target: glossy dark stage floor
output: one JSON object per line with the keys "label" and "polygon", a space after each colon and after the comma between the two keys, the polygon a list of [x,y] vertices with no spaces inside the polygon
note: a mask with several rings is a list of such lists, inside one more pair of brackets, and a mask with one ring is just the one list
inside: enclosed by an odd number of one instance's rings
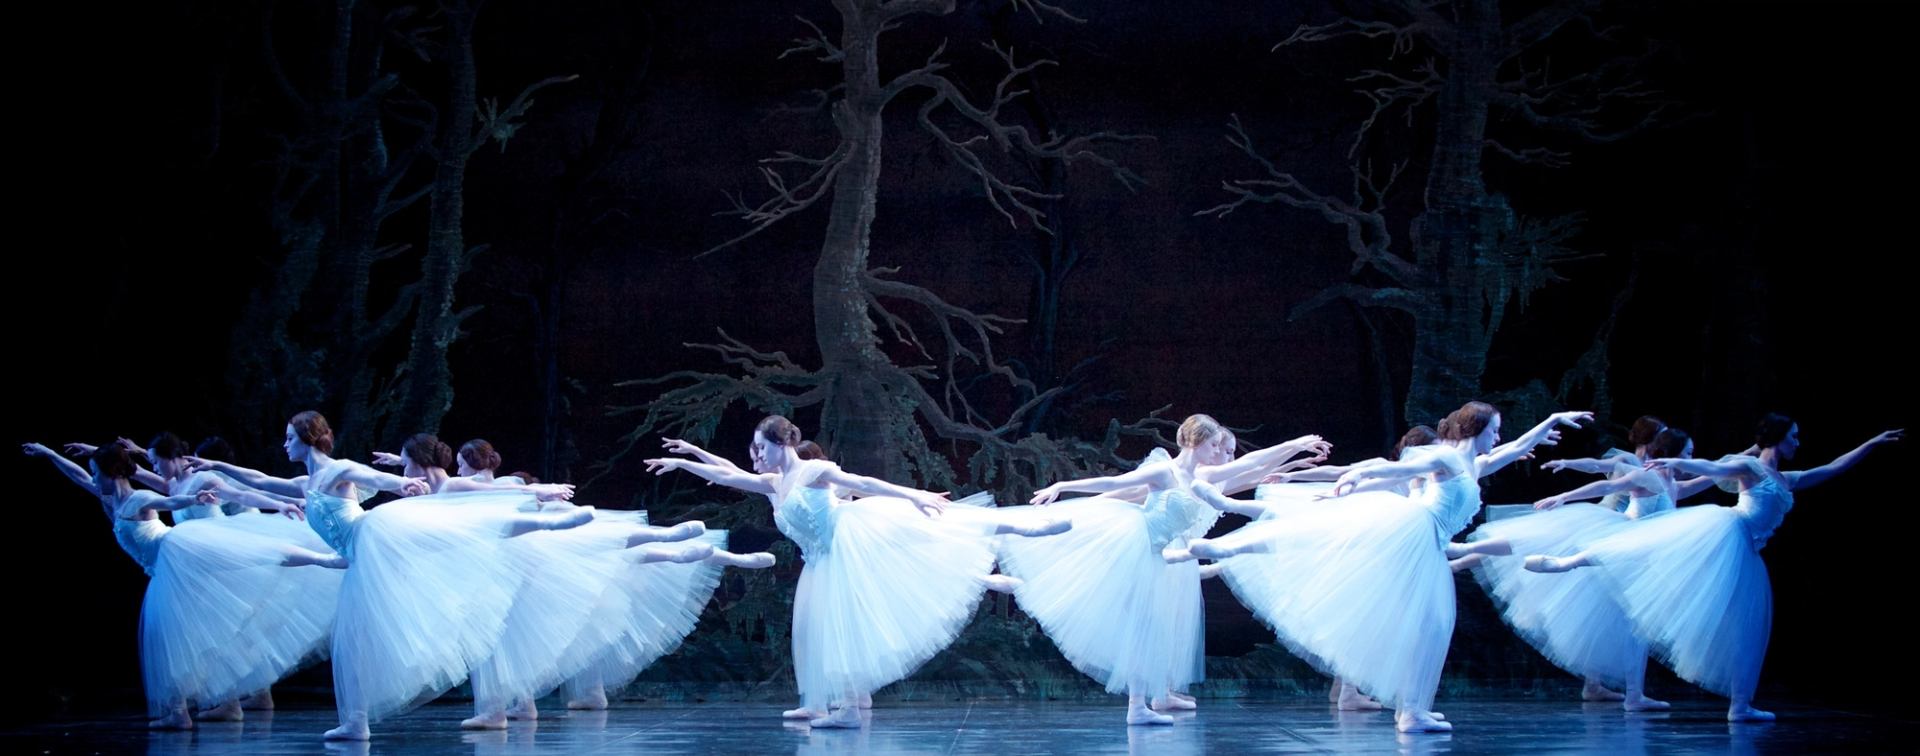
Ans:
{"label": "glossy dark stage floor", "polygon": [[1108,703],[981,702],[942,704],[883,704],[865,730],[813,730],[778,720],[778,705],[762,703],[622,704],[607,712],[550,712],[537,723],[516,723],[505,732],[460,732],[455,727],[469,709],[452,703],[430,706],[379,726],[371,744],[321,743],[318,735],[333,723],[333,711],[302,708],[250,714],[244,724],[210,723],[191,733],[149,733],[133,718],[66,721],[7,731],[0,739],[2,753],[294,754],[299,753],[543,754],[602,753],[967,753],[971,754],[1126,753],[1155,755],[1321,752],[1423,752],[1744,753],[1911,752],[1920,742],[1920,723],[1825,709],[1781,707],[1782,721],[1765,725],[1728,725],[1723,706],[1704,700],[1679,703],[1672,713],[1626,716],[1615,706],[1566,702],[1474,700],[1452,702],[1443,710],[1461,729],[1444,735],[1397,735],[1387,713],[1345,713],[1295,700],[1269,701],[1203,700],[1200,712],[1182,715],[1173,726],[1126,727],[1118,700]]}

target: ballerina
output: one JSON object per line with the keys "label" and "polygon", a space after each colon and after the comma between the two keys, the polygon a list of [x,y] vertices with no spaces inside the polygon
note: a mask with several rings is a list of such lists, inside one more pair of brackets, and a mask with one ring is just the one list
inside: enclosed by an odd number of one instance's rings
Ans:
{"label": "ballerina", "polygon": [[[1439,439],[1429,426],[1417,425],[1407,431],[1394,447],[1390,458],[1374,458],[1347,465],[1321,465],[1298,470],[1281,469],[1260,479],[1254,500],[1230,498],[1236,492],[1233,488],[1196,487],[1196,494],[1217,510],[1244,515],[1254,521],[1265,521],[1312,510],[1318,497],[1326,492],[1330,484],[1351,470],[1402,459],[1408,450],[1428,446]],[[1268,573],[1279,568],[1259,554],[1244,554],[1200,568],[1204,579],[1209,568],[1222,574],[1231,589],[1250,608],[1267,589]],[[1329,685],[1328,700],[1340,711],[1372,711],[1384,708],[1380,702],[1336,676]],[[1425,479],[1412,478],[1387,490],[1410,496]],[[1194,558],[1188,550],[1170,549],[1166,553],[1168,561],[1181,561]],[[1454,561],[1452,568],[1457,572],[1480,555],[1471,555]],[[1321,456],[1305,461],[1317,464],[1326,458]]]}
{"label": "ballerina", "polygon": [[1596,565],[1637,634],[1679,677],[1730,699],[1727,719],[1734,722],[1773,721],[1775,714],[1752,707],[1752,702],[1769,637],[1772,614],[1771,580],[1759,552],[1794,504],[1794,491],[1820,484],[1858,464],[1873,448],[1903,439],[1904,430],[1885,431],[1825,465],[1802,471],[1782,471],[1779,465],[1794,458],[1800,445],[1798,425],[1784,415],[1768,414],[1756,428],[1757,456],[1733,456],[1717,461],[1662,457],[1646,462],[1648,470],[1703,476],[1739,486],[1739,502],[1733,507],[1693,506],[1619,527],[1572,556],[1528,555],[1524,567],[1535,572],[1563,572]]}
{"label": "ballerina", "polygon": [[[506,627],[508,614],[527,577],[524,566],[504,550],[508,538],[539,531],[577,527],[593,519],[590,506],[559,514],[517,511],[535,497],[519,491],[424,496],[428,484],[331,457],[333,434],[323,415],[309,411],[293,416],[286,428],[284,445],[288,458],[305,466],[307,475],[284,480],[226,463],[201,461],[199,467],[221,471],[253,487],[278,493],[304,492],[309,525],[349,563],[337,608],[332,652],[336,706],[342,724],[324,734],[327,739],[367,740],[371,723],[426,702],[468,677],[469,670],[491,656]],[[394,491],[410,496],[366,511],[360,506],[362,491]],[[471,506],[481,497],[499,497],[505,506]]]}
{"label": "ballerina", "polygon": [[[626,517],[598,517],[578,528],[528,534],[508,541],[507,554],[521,563],[530,583],[518,593],[496,648],[472,673],[476,714],[460,724],[464,729],[504,729],[509,719],[538,719],[537,699],[563,683],[615,663],[635,664],[638,647],[655,657],[670,650],[693,626],[684,622],[669,643],[655,601],[690,603],[693,597],[660,592],[659,586],[639,587],[659,573],[641,574],[639,565],[709,563],[706,591],[692,607],[693,618],[716,584],[722,566],[770,566],[772,555],[739,555],[724,551],[725,531],[709,533],[699,521],[659,528]],[[515,491],[534,495],[542,508],[567,506],[575,491],[570,484],[523,484],[516,478],[454,477],[447,472],[455,457],[451,449],[431,434],[415,434],[397,455],[376,455],[377,462],[399,462],[406,477],[425,481],[432,494],[454,494]],[[477,501],[482,506],[514,508],[515,503],[488,496]],[[680,541],[676,548],[655,545]]]}
{"label": "ballerina", "polygon": [[[1150,696],[1167,708],[1187,708],[1168,695],[1198,681],[1204,631],[1197,565],[1167,563],[1162,551],[1181,548],[1194,531],[1212,523],[1214,512],[1193,498],[1192,488],[1205,477],[1255,479],[1304,452],[1324,452],[1330,447],[1317,436],[1307,436],[1230,460],[1229,434],[1209,415],[1192,415],[1183,422],[1176,436],[1181,452],[1173,458],[1153,458],[1126,474],[1055,483],[1036,491],[1031,502],[1068,511],[1075,525],[1070,534],[1054,539],[1009,542],[1002,547],[1002,570],[1022,582],[1014,593],[1022,609],[1037,620],[1070,663],[1111,692],[1127,694],[1127,724],[1171,725],[1173,718],[1150,707]],[[1106,495],[1054,502],[1065,491],[1124,496],[1142,486],[1147,491],[1142,504]]]}
{"label": "ballerina", "polygon": [[327,563],[334,555],[304,551],[275,540],[209,520],[186,519],[172,528],[157,518],[158,511],[181,512],[196,508],[218,512],[219,501],[208,491],[163,495],[131,486],[138,469],[125,446],[117,443],[93,449],[85,470],[38,443],[24,446],[26,453],[47,459],[71,480],[99,498],[123,550],[151,576],[142,605],[140,633],[143,678],[155,729],[192,729],[191,704],[222,705],[268,685],[287,670],[311,659],[313,629],[288,633],[284,623],[298,612],[284,599],[288,579],[307,586],[305,573],[292,577],[282,567]]}
{"label": "ballerina", "polygon": [[[944,496],[845,472],[827,460],[801,460],[797,453],[802,434],[786,417],[770,416],[757,425],[750,450],[754,474],[730,466],[677,458],[647,459],[649,471],[685,470],[711,482],[749,492],[770,495],[776,525],[800,547],[805,561],[794,598],[793,661],[804,713],[813,715],[811,727],[863,727],[858,703],[879,688],[905,676],[950,644],[971,618],[995,559],[990,544],[993,533],[1043,533],[1060,527],[1054,522],[1027,525],[999,521],[987,512],[946,524],[930,518],[951,511]],[[832,495],[835,488],[867,498],[847,502]]]}
{"label": "ballerina", "polygon": [[[1472,401],[1447,417],[1438,428],[1439,444],[1410,450],[1401,461],[1352,468],[1335,483],[1336,504],[1274,520],[1257,521],[1219,539],[1193,541],[1189,551],[1197,557],[1223,559],[1242,553],[1265,553],[1275,566],[1267,581],[1241,596],[1289,648],[1321,670],[1396,708],[1396,727],[1403,732],[1449,731],[1453,726],[1431,710],[1455,617],[1453,585],[1446,546],[1451,535],[1465,527],[1480,508],[1478,477],[1525,457],[1537,446],[1554,441],[1557,427],[1576,426],[1591,413],[1556,413],[1512,443],[1497,447],[1502,418],[1491,405]],[[1426,478],[1419,495],[1411,498],[1390,490],[1415,478]]]}
{"label": "ballerina", "polygon": [[[1528,572],[1518,560],[1491,558],[1475,570],[1475,575],[1513,629],[1554,664],[1584,680],[1582,698],[1591,701],[1620,701],[1625,710],[1635,712],[1668,709],[1669,705],[1644,695],[1645,644],[1635,637],[1631,626],[1599,576],[1547,577]],[[1673,510],[1675,502],[1712,486],[1709,478],[1675,481],[1671,474],[1624,466],[1618,475],[1536,501],[1538,514],[1486,523],[1469,536],[1470,541],[1499,545],[1497,549],[1518,553],[1568,555],[1628,522]],[[1694,443],[1679,428],[1663,427],[1645,444],[1636,444],[1636,455],[1690,459]],[[1628,496],[1627,510],[1619,513],[1606,506],[1604,497]],[[1600,504],[1575,503],[1600,498]],[[1618,693],[1606,686],[1622,687]]]}

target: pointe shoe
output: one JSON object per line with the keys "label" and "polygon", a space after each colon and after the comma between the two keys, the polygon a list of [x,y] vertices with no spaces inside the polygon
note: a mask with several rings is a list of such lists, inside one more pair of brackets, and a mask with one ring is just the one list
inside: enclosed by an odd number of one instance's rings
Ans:
{"label": "pointe shoe", "polygon": [[1045,537],[1067,532],[1072,529],[1072,523],[1070,519],[1062,518],[1051,518],[1035,525],[1016,526],[1011,533],[1025,537]]}
{"label": "pointe shoe", "polygon": [[1621,702],[1626,700],[1626,696],[1596,683],[1588,682],[1582,689],[1581,697],[1583,701],[1596,702]]}
{"label": "pointe shoe", "polygon": [[1190,561],[1194,561],[1198,559],[1194,554],[1190,548],[1184,549],[1168,548],[1162,550],[1162,556],[1165,562],[1169,564],[1177,564]]}
{"label": "pointe shoe", "polygon": [[1227,558],[1233,555],[1230,551],[1218,545],[1214,540],[1202,538],[1190,541],[1188,549],[1192,557],[1218,560]]}
{"label": "pointe shoe", "polygon": [[850,729],[862,727],[863,723],[859,714],[860,709],[856,706],[848,706],[834,711],[830,715],[809,720],[809,726],[813,728],[826,729],[841,728]]}
{"label": "pointe shoe", "polygon": [[696,544],[684,548],[672,556],[668,561],[683,564],[705,561],[714,555],[714,548],[708,544]]}
{"label": "pointe shoe", "polygon": [[1571,568],[1567,566],[1559,558],[1541,555],[1526,556],[1523,566],[1526,570],[1539,573],[1560,573],[1569,571]]}
{"label": "pointe shoe", "polygon": [[536,703],[531,700],[527,700],[510,707],[505,714],[511,720],[533,721],[538,720],[539,715]]}
{"label": "pointe shoe", "polygon": [[1774,713],[1757,709],[1749,705],[1735,705],[1729,709],[1727,717],[1729,722],[1743,722],[1747,723],[1775,721],[1776,717]]}
{"label": "pointe shoe", "polygon": [[459,726],[464,730],[503,730],[508,728],[508,721],[503,711],[485,714],[480,714],[462,721]]}
{"label": "pointe shoe", "polygon": [[370,730],[366,719],[362,716],[353,716],[339,726],[324,733],[323,738],[327,740],[366,741],[370,739]]}
{"label": "pointe shoe", "polygon": [[219,706],[204,710],[195,714],[194,718],[203,722],[239,722],[244,720],[244,713],[240,703],[236,700],[227,702]]}
{"label": "pointe shoe", "polygon": [[243,710],[252,711],[271,711],[275,710],[275,703],[270,690],[264,690],[258,693],[240,698],[240,704]]}
{"label": "pointe shoe", "polygon": [[1448,732],[1452,730],[1451,724],[1437,717],[1432,712],[1402,712],[1396,715],[1396,730],[1403,733],[1429,733]]}
{"label": "pointe shoe", "polygon": [[1157,713],[1143,705],[1131,705],[1128,710],[1126,718],[1128,726],[1143,725],[1172,725],[1176,719],[1168,715]]}
{"label": "pointe shoe", "polygon": [[777,562],[775,555],[767,552],[758,552],[747,554],[737,554],[716,549],[709,560],[726,566],[744,569],[765,569],[773,567]]}
{"label": "pointe shoe", "polygon": [[148,725],[148,729],[161,730],[171,730],[182,731],[194,729],[194,722],[191,716],[184,708],[165,717],[150,721]]}
{"label": "pointe shoe", "polygon": [[1344,711],[1376,711],[1381,710],[1385,707],[1377,700],[1360,692],[1351,686],[1344,685],[1336,703],[1337,710]]}
{"label": "pointe shoe", "polygon": [[1151,708],[1156,712],[1179,711],[1191,711],[1197,709],[1197,704],[1190,700],[1183,700],[1170,696],[1165,698],[1157,698],[1152,701]]}
{"label": "pointe shoe", "polygon": [[1652,699],[1639,694],[1630,694],[1623,697],[1622,709],[1629,712],[1639,712],[1668,710],[1672,707],[1668,702]]}
{"label": "pointe shoe", "polygon": [[781,715],[783,719],[796,720],[809,720],[825,716],[824,712],[803,707],[783,711]]}
{"label": "pointe shoe", "polygon": [[590,711],[603,711],[609,707],[609,702],[604,690],[597,690],[569,700],[565,705],[569,710]]}
{"label": "pointe shoe", "polygon": [[706,533],[707,529],[702,521],[695,520],[681,523],[671,527],[663,536],[662,541],[680,541],[698,537]]}
{"label": "pointe shoe", "polygon": [[1014,594],[1024,581],[1008,575],[1000,574],[991,574],[979,578],[988,590],[1006,594]]}
{"label": "pointe shoe", "polygon": [[571,507],[565,511],[551,514],[532,515],[533,519],[532,530],[563,530],[581,526],[592,521],[594,514],[594,508],[590,506]]}

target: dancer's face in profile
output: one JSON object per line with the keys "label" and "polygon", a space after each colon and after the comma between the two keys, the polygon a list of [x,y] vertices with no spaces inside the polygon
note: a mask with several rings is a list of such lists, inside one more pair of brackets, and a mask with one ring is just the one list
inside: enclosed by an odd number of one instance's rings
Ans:
{"label": "dancer's face in profile", "polygon": [[1229,433],[1222,432],[1216,434],[1198,447],[1195,451],[1198,453],[1197,462],[1202,465],[1214,466],[1227,464],[1235,458],[1237,443],[1236,439]]}
{"label": "dancer's face in profile", "polygon": [[456,455],[457,461],[457,474],[461,477],[470,477],[479,474],[480,471],[470,466],[464,458]]}
{"label": "dancer's face in profile", "polygon": [[310,447],[299,439],[298,434],[292,425],[287,424],[283,446],[290,461],[301,461],[307,458],[310,452]]}
{"label": "dancer's face in profile", "polygon": [[1798,438],[1799,428],[1796,422],[1790,428],[1781,441],[1775,445],[1776,453],[1781,460],[1790,460],[1794,458],[1800,442]]}
{"label": "dancer's face in profile", "polygon": [[1480,435],[1475,438],[1474,449],[1474,454],[1485,454],[1491,451],[1500,441],[1500,431],[1503,417],[1497,413],[1492,416],[1487,426]]}
{"label": "dancer's face in profile", "polygon": [[426,473],[425,469],[412,459],[408,453],[403,449],[400,455],[403,465],[403,476],[411,478],[422,478],[426,477]]}
{"label": "dancer's face in profile", "polygon": [[112,479],[104,474],[96,461],[89,460],[88,465],[96,489],[103,495],[109,495],[115,492]]}
{"label": "dancer's face in profile", "polygon": [[1690,438],[1679,454],[1679,458],[1684,459],[1691,459],[1694,455],[1694,443]]}
{"label": "dancer's face in profile", "polygon": [[778,444],[766,438],[764,434],[755,433],[749,451],[750,460],[756,473],[773,473],[782,471],[779,465],[785,456]]}
{"label": "dancer's face in profile", "polygon": [[171,479],[179,477],[184,460],[180,459],[165,459],[159,456],[156,451],[150,449],[146,452],[150,465],[155,472],[165,479]]}

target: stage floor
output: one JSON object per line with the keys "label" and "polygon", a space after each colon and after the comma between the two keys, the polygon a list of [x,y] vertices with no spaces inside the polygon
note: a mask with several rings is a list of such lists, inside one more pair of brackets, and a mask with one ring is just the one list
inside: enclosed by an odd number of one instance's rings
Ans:
{"label": "stage floor", "polygon": [[1110,703],[1069,702],[882,703],[865,730],[809,730],[804,724],[781,722],[777,705],[761,703],[621,704],[606,712],[549,711],[539,722],[515,722],[507,732],[461,732],[456,724],[471,711],[456,703],[432,705],[377,726],[372,744],[322,743],[318,735],[334,723],[332,710],[290,707],[277,712],[250,712],[245,723],[209,723],[190,733],[150,733],[133,717],[54,722],[0,732],[0,753],[292,754],[323,753],[519,754],[524,753],[960,753],[981,754],[1128,753],[1158,756],[1309,752],[1462,752],[1710,753],[1907,752],[1920,743],[1920,723],[1828,709],[1780,706],[1781,721],[1763,725],[1731,725],[1724,720],[1724,705],[1708,700],[1680,702],[1671,713],[1627,716],[1615,705],[1530,701],[1470,700],[1447,702],[1441,709],[1460,729],[1445,735],[1398,735],[1389,713],[1340,713],[1327,706],[1291,701],[1202,700],[1200,711],[1181,715],[1173,726],[1126,727],[1118,699]]}

